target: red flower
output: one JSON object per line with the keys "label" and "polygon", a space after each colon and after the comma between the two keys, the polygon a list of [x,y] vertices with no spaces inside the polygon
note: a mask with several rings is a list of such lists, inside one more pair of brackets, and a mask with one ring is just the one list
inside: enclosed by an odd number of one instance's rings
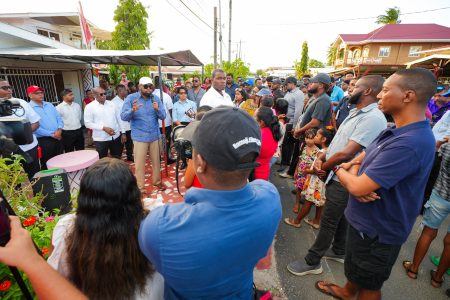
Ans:
{"label": "red flower", "polygon": [[42,256],[45,257],[48,255],[49,251],[49,249],[45,247],[44,247],[40,249],[42,253]]}
{"label": "red flower", "polygon": [[37,219],[35,216],[31,216],[33,217],[30,217],[24,220],[23,222],[23,226],[27,227],[32,225],[36,223]]}
{"label": "red flower", "polygon": [[0,284],[0,291],[8,291],[11,285],[11,281],[7,280],[5,280],[1,283]]}

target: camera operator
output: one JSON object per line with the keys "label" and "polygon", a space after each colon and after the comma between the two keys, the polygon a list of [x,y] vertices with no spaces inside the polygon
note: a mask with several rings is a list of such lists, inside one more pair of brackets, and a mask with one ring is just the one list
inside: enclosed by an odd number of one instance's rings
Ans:
{"label": "camera operator", "polygon": [[34,85],[27,87],[27,93],[31,100],[30,105],[41,118],[40,122],[40,126],[36,131],[36,135],[38,139],[39,146],[41,147],[42,153],[40,160],[41,165],[41,169],[47,169],[47,161],[55,156],[63,153],[63,145],[61,141],[62,137],[62,131],[64,124],[62,119],[55,107],[51,103],[44,101],[44,91],[41,87]]}
{"label": "camera operator", "polygon": [[[31,123],[31,128],[33,132],[39,128],[39,123],[40,117],[31,107],[28,102],[24,100],[15,98],[12,97],[12,88],[6,79],[0,77],[0,99],[12,100],[16,100],[20,103],[21,107],[15,111],[15,116],[21,118]],[[38,142],[34,133],[33,135],[33,142],[29,144],[19,146],[21,152],[17,153],[25,152],[29,158],[25,161],[22,161],[22,165],[30,180],[32,179],[35,173],[39,172],[40,168],[38,157]],[[0,116],[0,123],[2,119]]]}

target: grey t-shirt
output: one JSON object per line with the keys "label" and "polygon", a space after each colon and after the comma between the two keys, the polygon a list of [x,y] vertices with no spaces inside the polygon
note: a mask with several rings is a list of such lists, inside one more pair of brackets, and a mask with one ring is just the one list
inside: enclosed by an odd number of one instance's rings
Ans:
{"label": "grey t-shirt", "polygon": [[319,126],[320,128],[329,125],[331,118],[331,101],[329,96],[325,92],[316,99],[314,98],[310,99],[310,102],[307,107],[302,117],[301,116],[300,128],[304,127],[307,124],[314,118],[320,120],[321,122]]}

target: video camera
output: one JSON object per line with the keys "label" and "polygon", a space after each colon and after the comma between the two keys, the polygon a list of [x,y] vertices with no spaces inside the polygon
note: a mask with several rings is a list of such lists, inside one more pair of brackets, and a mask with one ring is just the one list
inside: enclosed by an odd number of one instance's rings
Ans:
{"label": "video camera", "polygon": [[18,151],[18,145],[23,145],[33,143],[33,136],[30,122],[26,121],[23,117],[25,112],[19,101],[15,100],[0,98],[0,153],[5,154],[14,153]]}
{"label": "video camera", "polygon": [[175,173],[176,179],[177,189],[180,194],[178,178],[179,172],[179,166],[180,160],[184,166],[187,166],[187,159],[192,159],[192,146],[191,142],[181,137],[181,134],[186,127],[185,125],[180,125],[173,128],[171,135],[171,139],[172,143],[170,151],[170,159],[175,160],[176,166],[176,175]]}

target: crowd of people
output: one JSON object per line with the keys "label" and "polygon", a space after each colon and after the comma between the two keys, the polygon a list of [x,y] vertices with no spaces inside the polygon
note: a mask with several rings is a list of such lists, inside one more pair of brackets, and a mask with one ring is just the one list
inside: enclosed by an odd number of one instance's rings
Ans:
{"label": "crowd of people", "polygon": [[[424,228],[411,261],[403,260],[406,275],[415,280],[422,261],[440,226],[450,213],[449,183],[450,179],[450,107],[448,86],[439,84],[431,71],[417,68],[398,71],[386,79],[378,75],[367,75],[356,79],[351,72],[338,79],[323,73],[313,76],[275,78],[270,76],[247,81],[217,69],[202,83],[198,75],[185,82],[177,80],[172,92],[157,78],[142,77],[136,87],[124,77],[114,91],[105,80],[97,87],[87,92],[83,103],[84,121],[101,159],[87,170],[81,181],[77,212],[61,218],[54,230],[49,264],[75,286],[64,283],[65,293],[80,296],[79,290],[91,299],[248,299],[261,292],[253,287],[253,270],[258,261],[267,255],[281,219],[280,195],[270,180],[271,168],[276,169],[281,177],[294,181],[296,197],[292,216],[285,216],[283,226],[303,227],[302,221],[319,231],[306,256],[290,263],[286,270],[297,276],[322,273],[322,257],[343,263],[347,282],[343,287],[327,281],[317,281],[314,287],[322,293],[341,299],[381,299],[381,289],[398,257],[401,246],[406,241],[419,214],[423,209]],[[37,144],[41,148],[40,167],[45,168],[46,160],[63,152],[84,149],[84,137],[81,129],[82,111],[68,88],[61,92],[63,102],[56,107],[44,100],[43,88],[32,86],[28,88],[30,103],[20,99],[24,115],[32,125],[36,140],[22,149],[37,158]],[[192,157],[186,165],[184,202],[157,208],[147,215],[140,200],[147,192],[144,187],[146,156],[151,157],[153,188],[162,192],[166,187],[160,176],[162,128],[168,146],[171,129],[177,126],[186,126],[180,136],[192,144]],[[32,247],[24,230],[12,219],[12,239],[5,249],[0,249],[0,260],[24,269],[28,273],[38,292],[52,293],[36,276],[37,270],[24,265],[13,251],[24,253]],[[439,268],[431,271],[431,285],[437,288],[442,285],[444,274],[450,266],[450,237],[446,234],[442,256],[434,258]],[[11,98],[12,92],[7,80],[0,80],[0,98]],[[127,159],[135,163],[135,174],[121,158],[125,147]],[[26,162],[23,167],[30,174],[40,166]],[[32,263],[42,265],[39,257],[31,254]],[[56,283],[65,281],[49,269]],[[306,218],[314,205],[314,219]]]}

